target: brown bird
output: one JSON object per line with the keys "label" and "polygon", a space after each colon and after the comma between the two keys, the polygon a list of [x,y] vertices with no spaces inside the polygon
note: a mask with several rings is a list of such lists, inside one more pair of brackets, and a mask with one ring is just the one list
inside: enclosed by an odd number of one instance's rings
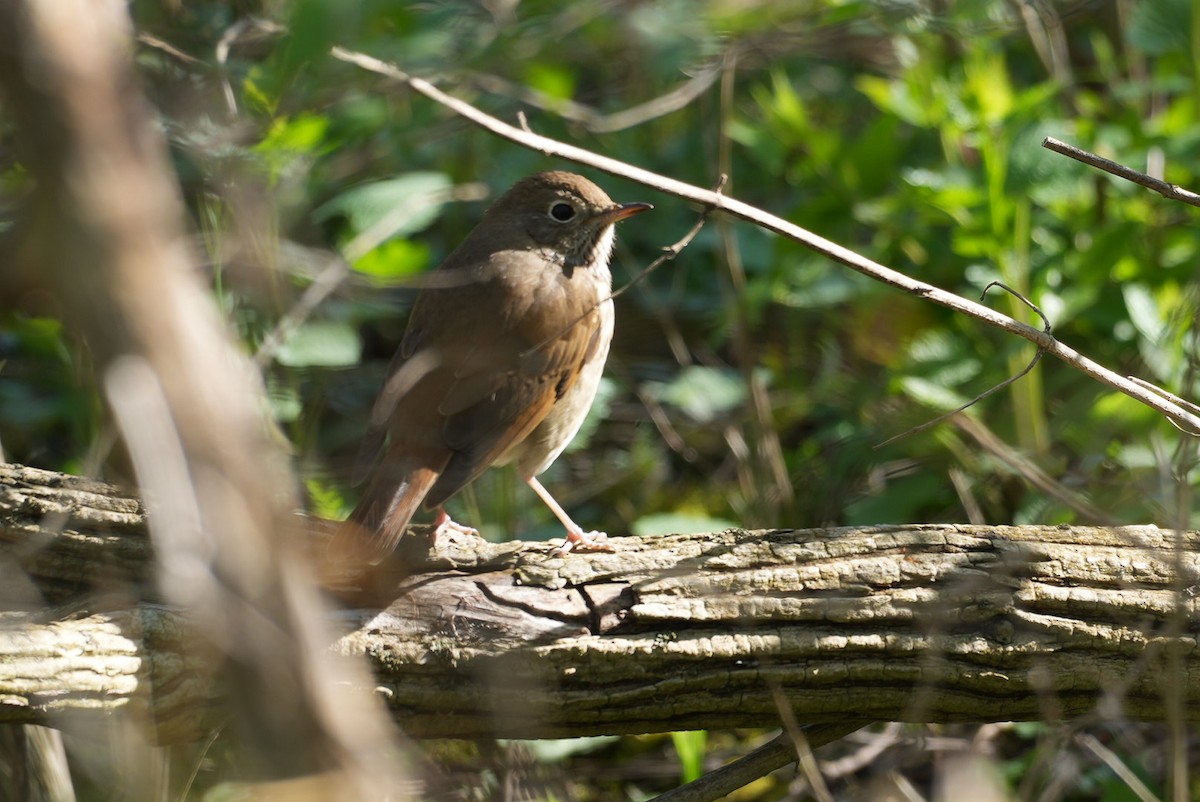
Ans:
{"label": "brown bird", "polygon": [[434,536],[450,528],[475,531],[452,522],[442,506],[490,466],[515,463],[519,473],[566,527],[566,547],[602,547],[603,534],[585,531],[573,521],[536,478],[558,457],[579,429],[595,397],[612,338],[614,322],[609,265],[615,223],[652,207],[644,203],[616,204],[593,182],[568,172],[545,172],[520,180],[488,209],[481,221],[433,273],[416,300],[389,378],[371,415],[376,449],[385,434],[389,440],[357,506],[339,532],[338,542],[375,562],[394,550],[419,507],[437,510]]}

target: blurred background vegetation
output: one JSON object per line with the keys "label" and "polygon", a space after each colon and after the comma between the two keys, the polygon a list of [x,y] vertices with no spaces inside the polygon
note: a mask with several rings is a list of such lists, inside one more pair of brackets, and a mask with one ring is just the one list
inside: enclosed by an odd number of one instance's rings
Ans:
{"label": "blurred background vegetation", "polygon": [[[1197,250],[1192,210],[1041,149],[1048,134],[1195,189],[1200,140],[1200,17],[1192,0],[897,0],[489,2],[133,0],[137,60],[170,142],[209,286],[250,353],[259,353],[276,420],[290,444],[314,514],[339,518],[353,505],[357,445],[420,280],[477,222],[488,199],[531,171],[572,168],[498,139],[414,94],[328,56],[334,44],[383,58],[510,122],[523,110],[533,130],[702,186],[729,175],[725,191],[917,278],[972,298],[997,279],[1038,303],[1060,339],[1108,367],[1200,399],[1194,338]],[[580,522],[613,534],[940,521],[991,523],[1143,523],[1195,527],[1196,445],[1151,411],[1054,361],[932,431],[878,445],[1006,379],[1033,357],[1029,344],[873,282],[750,225],[713,219],[681,255],[618,298],[617,338],[590,426],[543,479]],[[121,479],[110,424],[90,378],[86,345],[71,341],[51,307],[0,311],[0,448],[9,461]],[[501,798],[504,772],[551,776],[537,798],[639,799],[744,750],[756,734],[698,734],[497,748],[496,756],[471,755],[473,798]],[[1131,799],[1128,785],[1053,727],[989,729],[986,749],[1014,799]],[[492,539],[555,537],[561,529],[511,472],[489,471],[451,509]],[[691,227],[700,210],[644,187],[590,173],[618,201],[651,201],[656,211],[621,226],[614,275],[622,285]],[[1160,795],[1168,776],[1161,732],[1112,724],[1106,732]],[[936,757],[900,734],[877,771],[911,770],[914,784],[936,795]],[[0,217],[12,218],[28,186],[0,109]],[[741,799],[807,798],[786,776],[748,790]],[[1018,300],[994,289],[985,302],[1040,327]],[[959,728],[941,735],[968,752],[980,734]],[[300,323],[276,348],[271,333],[287,319]],[[853,799],[868,770],[838,780]],[[307,315],[296,314],[316,289],[330,289]],[[1042,750],[1074,757],[1052,771]],[[639,121],[611,116],[649,103]],[[587,772],[550,770],[572,759]]]}

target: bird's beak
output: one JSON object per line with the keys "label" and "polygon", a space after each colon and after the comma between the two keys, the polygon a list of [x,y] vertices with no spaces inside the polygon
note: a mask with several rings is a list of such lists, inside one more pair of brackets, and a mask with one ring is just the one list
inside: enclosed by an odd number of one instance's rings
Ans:
{"label": "bird's beak", "polygon": [[599,214],[598,218],[606,223],[612,224],[653,208],[652,204],[636,202],[621,204],[612,207]]}

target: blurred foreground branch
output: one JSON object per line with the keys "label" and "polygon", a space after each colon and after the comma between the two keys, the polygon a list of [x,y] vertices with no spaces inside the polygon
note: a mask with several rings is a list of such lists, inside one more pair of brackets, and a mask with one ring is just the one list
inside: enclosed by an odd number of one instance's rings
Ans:
{"label": "blurred foreground branch", "polygon": [[[334,653],[367,656],[376,672],[375,686],[404,730],[416,736],[541,738],[778,724],[777,692],[787,699],[800,723],[1052,720],[1099,715],[1158,721],[1166,715],[1163,687],[1181,683],[1186,719],[1200,722],[1200,659],[1193,634],[1173,627],[1173,616],[1193,617],[1197,601],[1175,589],[1194,585],[1200,532],[1175,533],[1151,527],[1007,527],[916,525],[818,530],[738,531],[615,541],[616,553],[553,555],[547,544],[449,539],[427,554],[421,538],[410,538],[403,559],[416,575],[375,577],[384,602],[343,611]],[[49,723],[130,708],[143,714],[164,741],[195,739],[212,726],[221,693],[182,644],[193,624],[183,613],[145,598],[101,612],[93,601],[86,616],[69,614],[90,589],[146,577],[150,558],[139,502],[106,485],[19,466],[0,466],[0,560],[7,577],[22,574],[59,609],[35,608],[32,595],[24,613],[9,613],[0,634],[0,721]],[[1181,671],[1167,671],[1168,659],[1180,661]],[[1187,574],[1176,585],[1176,564]]]}
{"label": "blurred foreground branch", "polygon": [[[0,298],[5,304],[38,303],[55,309],[81,344],[122,437],[122,446],[145,494],[155,546],[154,582],[168,602],[187,611],[187,643],[172,655],[184,686],[223,683],[228,693],[224,712],[248,775],[263,782],[293,780],[314,798],[363,800],[379,797],[379,778],[399,778],[392,730],[381,715],[337,695],[337,676],[325,655],[321,608],[298,547],[291,510],[297,505],[288,463],[268,434],[261,378],[236,347],[210,295],[196,279],[184,207],[158,119],[148,103],[132,60],[132,25],[126,4],[80,0],[0,2],[0,86],[12,142],[32,181],[4,234]],[[6,664],[19,680],[8,699],[37,708],[55,705],[56,689],[37,687],[44,677],[60,676],[64,696],[106,710],[127,669],[136,688],[157,672],[152,651],[105,652],[112,640],[91,630],[67,653],[57,652],[56,635],[82,622],[59,621],[59,630],[30,629],[20,612],[4,612],[5,636],[32,635],[33,656],[13,644]],[[104,655],[95,675],[85,668],[58,676],[51,655],[84,657],[94,652]],[[13,610],[22,590],[16,574],[0,585],[0,610]],[[85,555],[81,569],[102,571],[112,553],[102,546]],[[120,636],[154,629],[116,625]],[[128,613],[142,622],[145,610]],[[327,781],[341,790],[326,794]]]}

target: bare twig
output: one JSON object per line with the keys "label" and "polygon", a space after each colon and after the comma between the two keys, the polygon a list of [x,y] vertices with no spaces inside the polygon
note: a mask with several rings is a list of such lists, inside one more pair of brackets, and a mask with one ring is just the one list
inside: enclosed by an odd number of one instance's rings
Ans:
{"label": "bare twig", "polygon": [[807,781],[813,797],[819,802],[834,802],[834,798],[825,781],[817,761],[813,754],[813,748],[804,732],[797,722],[796,717],[778,681],[767,680],[784,726],[784,732],[791,741],[797,759],[797,763]]}
{"label": "bare twig", "polygon": [[1200,406],[1138,377],[1129,376],[1129,380],[1174,403],[1200,416]]}
{"label": "bare twig", "polygon": [[[713,802],[750,783],[796,760],[796,749],[790,736],[785,731],[762,746],[741,758],[692,782],[655,797],[653,802]],[[846,723],[806,726],[804,732],[810,747],[814,749],[843,737],[863,726],[863,722]]]}
{"label": "bare twig", "polygon": [[953,424],[970,436],[989,454],[1009,467],[1019,477],[1043,493],[1075,511],[1091,523],[1114,526],[1120,522],[1093,504],[1085,497],[1065,486],[1004,441],[984,425],[967,415],[954,419]]}
{"label": "bare twig", "polygon": [[1121,758],[1092,735],[1085,733],[1075,735],[1076,742],[1088,749],[1115,773],[1142,802],[1160,802],[1159,799]]}
{"label": "bare twig", "polygon": [[984,524],[986,519],[978,502],[971,490],[969,477],[960,467],[954,466],[949,471],[949,477],[969,522],[976,525]]}
{"label": "bare twig", "polygon": [[1043,147],[1150,189],[1165,197],[1195,206],[1200,206],[1200,194],[1196,193],[1090,152],[1051,137],[1046,137],[1042,142]]}
{"label": "bare twig", "polygon": [[[1039,345],[1038,350],[1027,365],[1021,371],[986,390],[958,407],[920,425],[898,434],[878,444],[875,448],[881,448],[893,442],[908,436],[922,432],[961,412],[1013,383],[1029,373],[1037,364],[1047,349]],[[1025,296],[999,281],[993,281],[984,288],[981,298],[986,296],[989,289],[994,286],[999,286],[1015,296],[1042,318],[1044,324],[1043,331],[1048,336],[1051,332],[1051,323],[1042,311]]]}
{"label": "bare twig", "polygon": [[260,367],[265,367],[274,359],[280,347],[303,323],[317,306],[321,304],[342,282],[349,273],[349,268],[346,262],[336,256],[331,258],[312,283],[307,287],[299,300],[280,319],[259,345],[254,357],[256,364]]}
{"label": "bare twig", "polygon": [[[713,207],[709,206],[705,208],[693,226],[676,242],[664,248],[661,255],[626,283],[611,293],[609,300],[614,299],[621,295],[643,280],[651,272],[666,262],[675,259],[691,242],[699,233],[710,217]],[[728,179],[725,175],[721,175],[715,191],[719,193]]]}
{"label": "bare twig", "polygon": [[669,92],[627,109],[609,114],[603,114],[584,104],[549,96],[544,93],[490,74],[478,73],[469,77],[472,83],[487,92],[514,98],[524,103],[581,124],[591,131],[598,133],[610,133],[633,127],[684,108],[707,90],[721,74],[725,66],[735,55],[729,55],[704,68]]}
{"label": "bare twig", "polygon": [[146,32],[139,32],[136,37],[137,41],[142,44],[165,53],[178,61],[193,67],[200,66],[204,63],[171,44]]}
{"label": "bare twig", "polygon": [[911,277],[871,260],[788,221],[731,197],[663,176],[587,150],[528,132],[503,122],[438,89],[427,81],[410,76],[393,66],[367,55],[336,47],[332,52],[335,58],[398,81],[491,132],[543,154],[573,161],[730,214],[786,237],[872,278],[1026,339],[1089,376],[1156,410],[1190,433],[1200,434],[1200,417],[1097,363],[1045,333],[980,304]]}
{"label": "bare twig", "polygon": [[[232,47],[239,42],[277,36],[286,31],[282,26],[267,19],[256,17],[244,17],[227,28],[219,40],[215,49],[215,55],[217,63],[223,72],[227,69],[227,61]],[[235,95],[227,74],[223,74],[221,80],[222,91],[226,104],[227,111],[231,117],[236,117],[238,109]]]}
{"label": "bare twig", "polygon": [[898,722],[891,722],[880,732],[869,732],[865,730],[847,739],[865,739],[862,746],[849,754],[835,760],[821,761],[820,767],[823,776],[836,779],[847,777],[872,764],[887,750],[899,742],[904,725]]}

